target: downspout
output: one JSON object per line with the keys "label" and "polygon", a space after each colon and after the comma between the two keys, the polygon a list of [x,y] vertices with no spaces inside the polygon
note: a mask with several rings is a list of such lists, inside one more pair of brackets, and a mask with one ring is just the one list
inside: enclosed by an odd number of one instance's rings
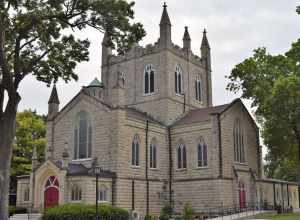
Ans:
{"label": "downspout", "polygon": [[218,135],[219,149],[219,178],[222,178],[223,176],[223,162],[222,153],[223,155],[222,150],[222,144],[221,129],[220,114],[217,114],[218,131]]}
{"label": "downspout", "polygon": [[274,211],[276,208],[276,193],[275,184],[273,181],[273,198],[274,202],[273,200],[274,204]]}
{"label": "downspout", "polygon": [[172,191],[172,185],[173,173],[172,175],[173,167],[172,152],[171,135],[171,130],[169,126],[168,128],[168,133],[169,155],[169,203],[172,208],[173,206],[173,200],[172,196],[173,198]]}
{"label": "downspout", "polygon": [[288,208],[290,204],[289,197],[289,185],[287,183],[287,194],[288,206]]}
{"label": "downspout", "polygon": [[132,180],[132,210],[135,210],[135,182],[136,181]]}
{"label": "downspout", "polygon": [[145,171],[146,179],[146,216],[150,215],[149,214],[149,185],[148,168],[148,138],[149,126],[149,122],[147,119],[146,124],[146,132],[145,134],[146,138],[145,136],[146,141],[145,139],[146,145],[146,153],[145,151],[146,155],[145,154],[146,161]]}
{"label": "downspout", "polygon": [[183,99],[184,97],[183,109],[183,113],[185,113],[186,109],[186,94],[184,92],[183,97],[184,95]]}
{"label": "downspout", "polygon": [[283,187],[283,183],[281,183],[281,190],[282,204],[282,212],[284,209],[284,198]]}

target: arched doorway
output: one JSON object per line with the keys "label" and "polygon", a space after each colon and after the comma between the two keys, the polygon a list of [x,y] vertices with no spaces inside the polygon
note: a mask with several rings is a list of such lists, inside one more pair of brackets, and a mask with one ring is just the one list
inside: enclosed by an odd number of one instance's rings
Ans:
{"label": "arched doorway", "polygon": [[44,190],[44,207],[45,209],[58,205],[59,197],[59,183],[56,177],[54,176],[50,176],[46,182]]}
{"label": "arched doorway", "polygon": [[245,208],[246,206],[246,194],[245,185],[244,183],[240,181],[239,184],[239,190],[238,188],[239,192],[239,200],[240,208]]}

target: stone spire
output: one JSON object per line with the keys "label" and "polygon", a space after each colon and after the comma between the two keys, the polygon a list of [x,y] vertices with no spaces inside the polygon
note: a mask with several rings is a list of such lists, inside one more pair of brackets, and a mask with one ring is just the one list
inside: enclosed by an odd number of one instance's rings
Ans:
{"label": "stone spire", "polygon": [[108,63],[109,56],[112,55],[112,50],[110,46],[108,45],[109,41],[109,37],[107,32],[105,32],[102,42],[102,65],[107,65]]}
{"label": "stone spire", "polygon": [[185,28],[183,39],[183,48],[189,51],[191,50],[191,39],[188,31],[188,27],[186,25]]}
{"label": "stone spire", "polygon": [[57,92],[56,85],[54,85],[48,102],[48,119],[52,117],[58,113],[59,109],[59,104],[60,104]]}
{"label": "stone spire", "polygon": [[163,47],[171,47],[171,24],[169,16],[167,10],[167,6],[165,2],[163,6],[163,11],[160,23],[160,45]]}
{"label": "stone spire", "polygon": [[211,60],[210,47],[207,37],[206,33],[207,35],[206,29],[204,29],[203,34],[203,36],[201,46],[201,57],[207,68],[207,69],[211,70]]}

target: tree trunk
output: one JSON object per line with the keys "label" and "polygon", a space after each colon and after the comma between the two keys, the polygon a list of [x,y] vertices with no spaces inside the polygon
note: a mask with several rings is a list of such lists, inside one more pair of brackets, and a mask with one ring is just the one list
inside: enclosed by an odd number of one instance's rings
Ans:
{"label": "tree trunk", "polygon": [[12,152],[12,148],[13,140],[15,135],[16,113],[12,111],[13,112],[5,113],[0,117],[0,220],[8,220],[9,192],[10,167],[11,163]]}

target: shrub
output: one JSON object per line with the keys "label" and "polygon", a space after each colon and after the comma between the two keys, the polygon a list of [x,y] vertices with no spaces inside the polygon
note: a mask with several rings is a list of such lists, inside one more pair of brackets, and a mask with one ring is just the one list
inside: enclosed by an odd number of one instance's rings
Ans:
{"label": "shrub", "polygon": [[146,215],[144,219],[145,220],[157,220],[157,218],[155,216],[151,215]]}
{"label": "shrub", "polygon": [[159,220],[168,220],[172,217],[173,211],[173,209],[171,205],[167,204],[163,206],[161,210],[161,214],[160,215]]}
{"label": "shrub", "polygon": [[186,203],[183,210],[183,217],[185,220],[189,220],[193,219],[195,214],[195,210],[193,208],[190,203]]}
{"label": "shrub", "polygon": [[[51,208],[47,210],[46,211],[43,217],[43,220],[94,220],[96,215],[96,206],[92,205],[80,204],[64,204],[66,205],[62,205]],[[106,205],[102,205],[99,207],[99,211],[101,218],[101,219],[118,220],[129,220],[129,212],[123,209],[110,206],[105,204]]]}

